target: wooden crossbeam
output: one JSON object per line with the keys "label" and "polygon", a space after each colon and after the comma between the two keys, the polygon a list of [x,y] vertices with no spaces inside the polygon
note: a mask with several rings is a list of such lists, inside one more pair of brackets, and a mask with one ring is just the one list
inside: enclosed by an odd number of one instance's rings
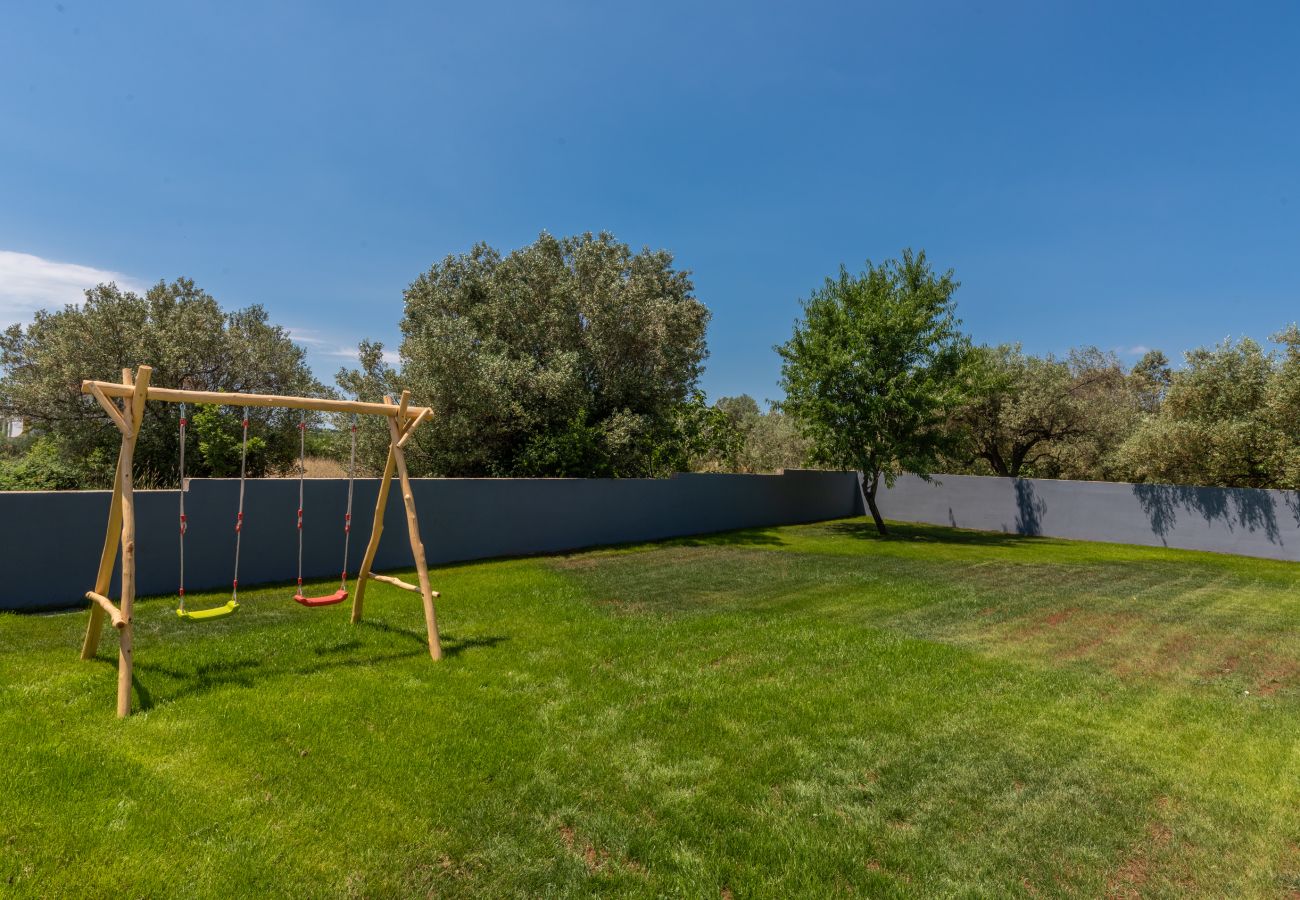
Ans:
{"label": "wooden crossbeam", "polygon": [[[395,419],[399,415],[397,407],[390,404],[360,401],[230,392],[204,391],[149,387],[146,399],[167,402],[203,403],[235,406],[292,408],[318,411],[380,415]],[[130,386],[111,382],[84,380],[82,384],[82,393],[92,394],[96,388],[107,397],[130,398],[133,393]],[[410,414],[433,413],[428,407],[412,407],[400,413],[403,417]]]}

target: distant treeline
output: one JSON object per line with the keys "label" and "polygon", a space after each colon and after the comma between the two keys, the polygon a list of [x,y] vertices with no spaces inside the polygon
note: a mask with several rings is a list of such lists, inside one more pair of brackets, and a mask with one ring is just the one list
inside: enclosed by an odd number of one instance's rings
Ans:
{"label": "distant treeline", "polygon": [[[1150,351],[1129,369],[1112,353],[1088,347],[1058,357],[1025,354],[1018,345],[975,346],[957,329],[951,274],[934,276],[922,254],[834,280],[804,305],[808,318],[784,347],[786,400],[763,408],[747,394],[707,403],[700,389],[709,313],[667,251],[634,251],[607,234],[543,236],[527,247],[505,254],[483,244],[434,264],[402,294],[400,362],[392,366],[379,343],[361,341],[358,367],[339,370],[332,388],[317,381],[289,333],[258,306],[228,312],[189,279],[158,283],[141,296],[107,284],[88,290],[85,303],[40,313],[0,334],[0,418],[23,420],[24,435],[0,440],[0,489],[60,489],[105,486],[111,479],[119,435],[95,404],[77,389],[82,378],[115,379],[123,366],[153,365],[155,384],[207,390],[350,396],[371,400],[406,389],[438,413],[414,438],[407,459],[416,476],[661,476],[680,470],[765,472],[811,464],[844,464],[890,428],[913,431],[877,463],[877,472],[920,471],[1300,489],[1300,332],[1294,324],[1273,336],[1271,350],[1247,338],[1189,351],[1177,367],[1160,351]],[[192,474],[218,476],[237,472],[240,409],[208,407],[192,411],[187,463]],[[296,413],[256,408],[251,414],[250,470],[255,476],[291,472],[297,462]],[[147,411],[135,456],[142,485],[175,484],[179,410],[155,403]],[[902,353],[897,373],[854,372],[856,347],[875,342],[891,328],[931,354],[924,368]],[[364,471],[382,468],[387,441],[383,423],[361,422],[359,457]],[[318,419],[310,448],[316,456],[345,458],[338,421]],[[897,328],[897,308],[926,309],[913,336]],[[868,413],[822,416],[829,403],[853,411],[855,402]],[[867,346],[864,358],[879,366],[886,348]],[[911,403],[925,414],[903,427]]]}

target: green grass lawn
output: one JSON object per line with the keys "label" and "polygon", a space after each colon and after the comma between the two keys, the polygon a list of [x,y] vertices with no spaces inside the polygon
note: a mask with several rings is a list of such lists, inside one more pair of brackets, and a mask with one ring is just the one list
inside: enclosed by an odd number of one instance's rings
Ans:
{"label": "green grass lawn", "polygon": [[177,621],[168,598],[137,606],[136,716],[114,718],[116,645],[110,628],[95,662],[77,659],[86,615],[0,616],[0,894],[43,896],[484,896],[621,894],[643,896],[1300,896],[1300,566],[1222,556],[902,526],[882,541],[859,519],[553,557],[455,566],[435,571],[447,659],[428,660],[418,597],[375,583],[364,624],[350,627],[346,605],[311,611],[292,603],[290,587],[247,592],[239,614],[203,625]]}

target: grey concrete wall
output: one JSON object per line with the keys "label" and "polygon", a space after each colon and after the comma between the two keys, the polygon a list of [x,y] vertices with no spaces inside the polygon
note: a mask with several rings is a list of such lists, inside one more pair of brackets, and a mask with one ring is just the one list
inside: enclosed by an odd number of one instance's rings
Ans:
{"label": "grey concrete wall", "polygon": [[931,484],[913,476],[902,476],[893,488],[885,491],[879,502],[882,514],[894,520],[1022,534],[1201,550],[1300,562],[1300,493],[1264,490],[941,475]]}
{"label": "grey concrete wall", "polygon": [[[668,479],[415,479],[413,486],[429,563],[532,554],[735,529],[823,520],[861,514],[862,506],[855,473],[800,471],[776,475],[682,475]],[[83,604],[84,591],[91,589],[103,542],[110,492],[0,492],[0,556],[6,576],[0,583],[0,610],[59,608]],[[248,482],[240,585],[293,580],[297,567],[296,518],[298,484],[291,479]],[[186,581],[189,591],[229,587],[232,571],[238,481],[194,479],[187,495]],[[173,593],[177,585],[177,492],[141,491],[136,493],[138,582],[141,595]],[[341,569],[346,481],[310,480],[306,483],[305,571],[308,578],[336,576]],[[376,568],[380,570],[412,565],[400,495],[390,500]],[[369,535],[378,481],[367,479],[356,481],[349,572],[358,567]]]}

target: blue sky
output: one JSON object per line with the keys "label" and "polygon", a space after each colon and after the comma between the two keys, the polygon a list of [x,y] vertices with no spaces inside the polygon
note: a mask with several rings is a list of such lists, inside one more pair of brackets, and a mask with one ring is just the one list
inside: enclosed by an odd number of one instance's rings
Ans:
{"label": "blue sky", "polygon": [[0,15],[0,322],[22,320],[34,306],[62,301],[105,273],[135,285],[188,274],[230,307],[261,302],[302,340],[327,381],[362,336],[396,343],[402,289],[433,261],[483,240],[508,249],[550,233],[608,229],[632,245],[670,248],[713,313],[706,391],[776,398],[779,367],[771,346],[787,338],[801,298],[837,268],[923,246],[937,265],[957,270],[959,311],[977,342],[1022,341],[1030,352],[1060,352],[1084,342],[1132,356],[1145,346],[1171,353],[1242,333],[1261,338],[1300,317],[1300,5],[1165,3],[622,4],[117,2],[8,0]]}

